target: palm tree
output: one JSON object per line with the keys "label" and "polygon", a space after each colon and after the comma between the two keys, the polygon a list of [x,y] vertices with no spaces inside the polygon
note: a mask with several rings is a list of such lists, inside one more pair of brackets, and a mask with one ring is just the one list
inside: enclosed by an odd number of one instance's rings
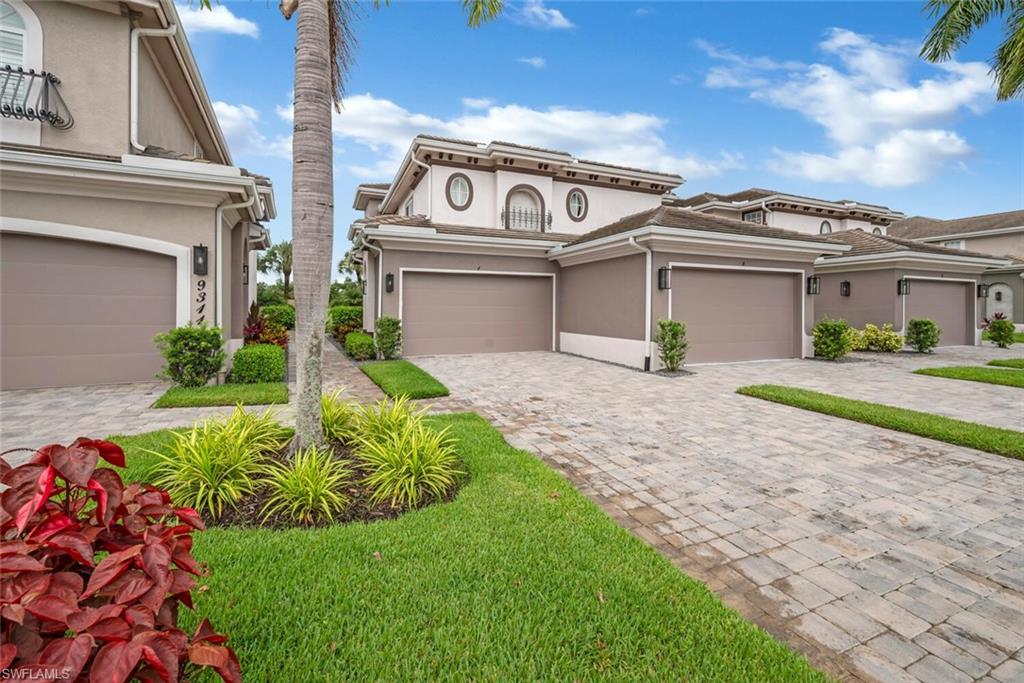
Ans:
{"label": "palm tree", "polygon": [[355,276],[357,284],[362,285],[363,277],[363,264],[355,260],[353,250],[349,249],[338,263],[337,268],[338,274],[345,275],[351,274]]}
{"label": "palm tree", "polygon": [[1024,96],[1024,0],[928,0],[924,10],[937,21],[926,37],[920,52],[921,56],[931,62],[938,62],[950,59],[953,53],[965,45],[973,33],[996,15],[1006,15],[1005,40],[997,49],[990,63],[997,85],[997,100],[1004,100]]}
{"label": "palm tree", "polygon": [[284,294],[289,299],[291,272],[292,274],[292,242],[284,241],[275,244],[258,258],[257,269],[262,273],[282,273]]}
{"label": "palm tree", "polygon": [[[333,170],[332,105],[340,109],[343,92],[343,79],[350,67],[354,36],[351,29],[352,5],[346,0],[280,0],[280,11],[287,21],[298,11],[295,68],[292,152],[292,234],[294,249],[296,327],[293,342],[297,356],[296,426],[293,446],[300,449],[323,441],[321,415],[322,373],[322,353],[331,274],[333,239]],[[496,17],[502,11],[504,0],[460,0],[470,26],[475,27]],[[212,10],[211,0],[199,0],[201,6]],[[376,8],[388,4],[388,0],[375,0]]]}

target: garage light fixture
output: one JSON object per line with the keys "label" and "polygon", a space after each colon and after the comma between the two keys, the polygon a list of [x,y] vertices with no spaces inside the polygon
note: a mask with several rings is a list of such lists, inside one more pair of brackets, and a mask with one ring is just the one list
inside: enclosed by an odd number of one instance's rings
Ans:
{"label": "garage light fixture", "polygon": [[840,295],[843,297],[849,297],[851,294],[851,283],[848,281],[842,281],[840,284]]}
{"label": "garage light fixture", "polygon": [[815,276],[807,277],[807,294],[812,295],[820,295],[821,281],[820,276]]}
{"label": "garage light fixture", "polygon": [[208,247],[201,244],[192,246],[193,266],[193,271],[194,275],[204,276],[208,274]]}
{"label": "garage light fixture", "polygon": [[394,290],[394,273],[387,273],[385,276],[385,291],[388,293],[392,293]]}
{"label": "garage light fixture", "polygon": [[660,267],[658,270],[658,290],[671,290],[671,269],[668,267]]}
{"label": "garage light fixture", "polygon": [[977,284],[977,298],[988,298],[989,290],[990,285],[984,284]]}
{"label": "garage light fixture", "polygon": [[249,269],[248,265],[242,265],[242,285],[246,287],[249,283]]}
{"label": "garage light fixture", "polygon": [[910,290],[910,283],[908,279],[904,278],[898,280],[897,285],[898,285],[897,290],[898,295],[902,296],[904,295],[908,295]]}

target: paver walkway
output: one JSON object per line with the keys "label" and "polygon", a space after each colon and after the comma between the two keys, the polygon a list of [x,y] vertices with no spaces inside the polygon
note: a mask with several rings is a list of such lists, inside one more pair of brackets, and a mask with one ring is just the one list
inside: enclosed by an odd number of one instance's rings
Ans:
{"label": "paver walkway", "polygon": [[724,601],[839,679],[893,681],[1023,681],[1024,667],[1024,462],[855,423],[734,394],[739,385],[766,382],[796,385],[1020,429],[1024,420],[1024,392],[1018,389],[911,375],[913,367],[971,362],[1020,355],[995,348],[941,349],[935,356],[859,354],[856,362],[787,361],[699,367],[695,376],[669,379],[570,356],[546,353],[416,358],[417,363],[448,386],[453,397],[434,402],[438,409],[472,409],[485,415],[515,443],[554,465],[617,520],[713,589]]}

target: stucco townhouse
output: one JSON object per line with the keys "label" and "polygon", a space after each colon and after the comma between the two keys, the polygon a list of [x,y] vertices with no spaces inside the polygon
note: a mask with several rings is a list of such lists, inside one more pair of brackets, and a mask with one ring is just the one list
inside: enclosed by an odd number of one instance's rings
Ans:
{"label": "stucco townhouse", "polygon": [[172,0],[74,1],[0,0],[0,302],[0,387],[9,388],[81,385],[153,380],[162,362],[152,340],[157,333],[190,321],[222,326],[229,346],[240,345],[246,309],[255,295],[255,251],[269,246],[268,232],[260,223],[275,216],[274,192],[268,179],[234,165]]}

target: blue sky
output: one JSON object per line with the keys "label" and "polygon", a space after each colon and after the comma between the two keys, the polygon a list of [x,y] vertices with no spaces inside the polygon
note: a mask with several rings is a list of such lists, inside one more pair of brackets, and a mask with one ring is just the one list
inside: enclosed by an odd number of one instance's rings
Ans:
{"label": "blue sky", "polygon": [[[528,2],[509,4],[502,19],[474,30],[467,28],[458,3],[397,1],[379,11],[364,5],[354,28],[359,39],[343,112],[335,117],[335,253],[344,253],[354,188],[360,182],[389,180],[414,133],[427,132],[485,141],[499,139],[563,149],[582,157],[679,172],[688,180],[677,193],[730,192],[754,186],[807,195],[880,203],[908,213],[948,218],[1024,207],[1024,104],[996,103],[986,63],[1000,39],[1001,24],[986,27],[945,67],[924,64],[914,56],[930,24],[917,2],[752,2]],[[270,176],[275,183],[280,217],[269,226],[276,240],[290,235],[289,114],[295,25],[282,19],[274,1],[221,2],[213,13],[178,7],[237,164]]]}

